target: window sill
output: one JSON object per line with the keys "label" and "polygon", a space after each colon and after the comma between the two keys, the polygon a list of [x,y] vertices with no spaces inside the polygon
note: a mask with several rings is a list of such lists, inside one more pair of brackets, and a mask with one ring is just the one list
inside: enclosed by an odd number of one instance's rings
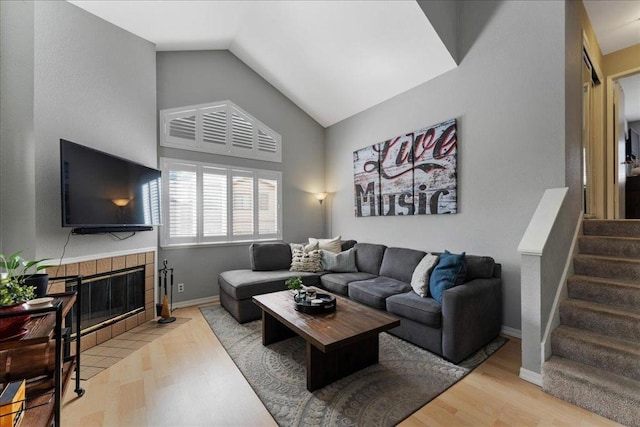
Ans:
{"label": "window sill", "polygon": [[227,242],[213,242],[198,244],[189,243],[183,244],[160,245],[160,248],[164,250],[189,249],[200,248],[226,247],[231,246],[236,246],[249,245],[256,242],[272,242],[283,241],[279,238],[271,238],[269,239],[263,239],[247,240]]}

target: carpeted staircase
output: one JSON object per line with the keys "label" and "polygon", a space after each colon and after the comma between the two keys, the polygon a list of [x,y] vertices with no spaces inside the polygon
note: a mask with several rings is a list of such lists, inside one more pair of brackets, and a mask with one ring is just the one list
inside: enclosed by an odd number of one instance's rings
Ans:
{"label": "carpeted staircase", "polygon": [[561,325],[552,333],[551,342],[553,356],[543,364],[543,390],[555,396],[628,426],[640,426],[640,220],[584,220],[584,235],[579,237],[579,254],[574,257],[574,275],[567,280],[569,298],[560,304]]}

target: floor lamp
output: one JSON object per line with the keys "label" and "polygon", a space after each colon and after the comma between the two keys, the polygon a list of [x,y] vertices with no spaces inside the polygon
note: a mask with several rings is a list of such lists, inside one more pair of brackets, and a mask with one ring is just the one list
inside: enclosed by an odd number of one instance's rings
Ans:
{"label": "floor lamp", "polygon": [[318,201],[319,201],[321,210],[322,233],[323,238],[325,235],[325,224],[324,215],[323,202],[326,198],[328,194],[328,193],[324,192],[322,193],[316,193],[315,196]]}

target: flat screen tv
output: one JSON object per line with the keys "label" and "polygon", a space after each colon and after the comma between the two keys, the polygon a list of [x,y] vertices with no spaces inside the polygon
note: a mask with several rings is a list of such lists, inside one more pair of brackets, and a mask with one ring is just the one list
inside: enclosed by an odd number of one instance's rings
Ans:
{"label": "flat screen tv", "polygon": [[76,234],[92,234],[97,233],[153,230],[152,226],[161,225],[161,171],[137,163],[65,140],[60,139],[60,151],[62,227],[73,227]]}

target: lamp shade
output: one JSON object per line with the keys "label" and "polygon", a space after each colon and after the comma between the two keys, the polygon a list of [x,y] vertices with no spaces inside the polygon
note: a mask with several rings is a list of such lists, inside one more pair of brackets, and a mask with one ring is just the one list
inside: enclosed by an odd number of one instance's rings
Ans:
{"label": "lamp shade", "polygon": [[130,199],[126,199],[122,198],[124,199],[112,199],[112,201],[116,206],[120,207],[124,207],[128,205],[130,201]]}
{"label": "lamp shade", "polygon": [[322,201],[327,198],[328,193],[324,192],[322,193],[316,193],[315,196],[317,200]]}

